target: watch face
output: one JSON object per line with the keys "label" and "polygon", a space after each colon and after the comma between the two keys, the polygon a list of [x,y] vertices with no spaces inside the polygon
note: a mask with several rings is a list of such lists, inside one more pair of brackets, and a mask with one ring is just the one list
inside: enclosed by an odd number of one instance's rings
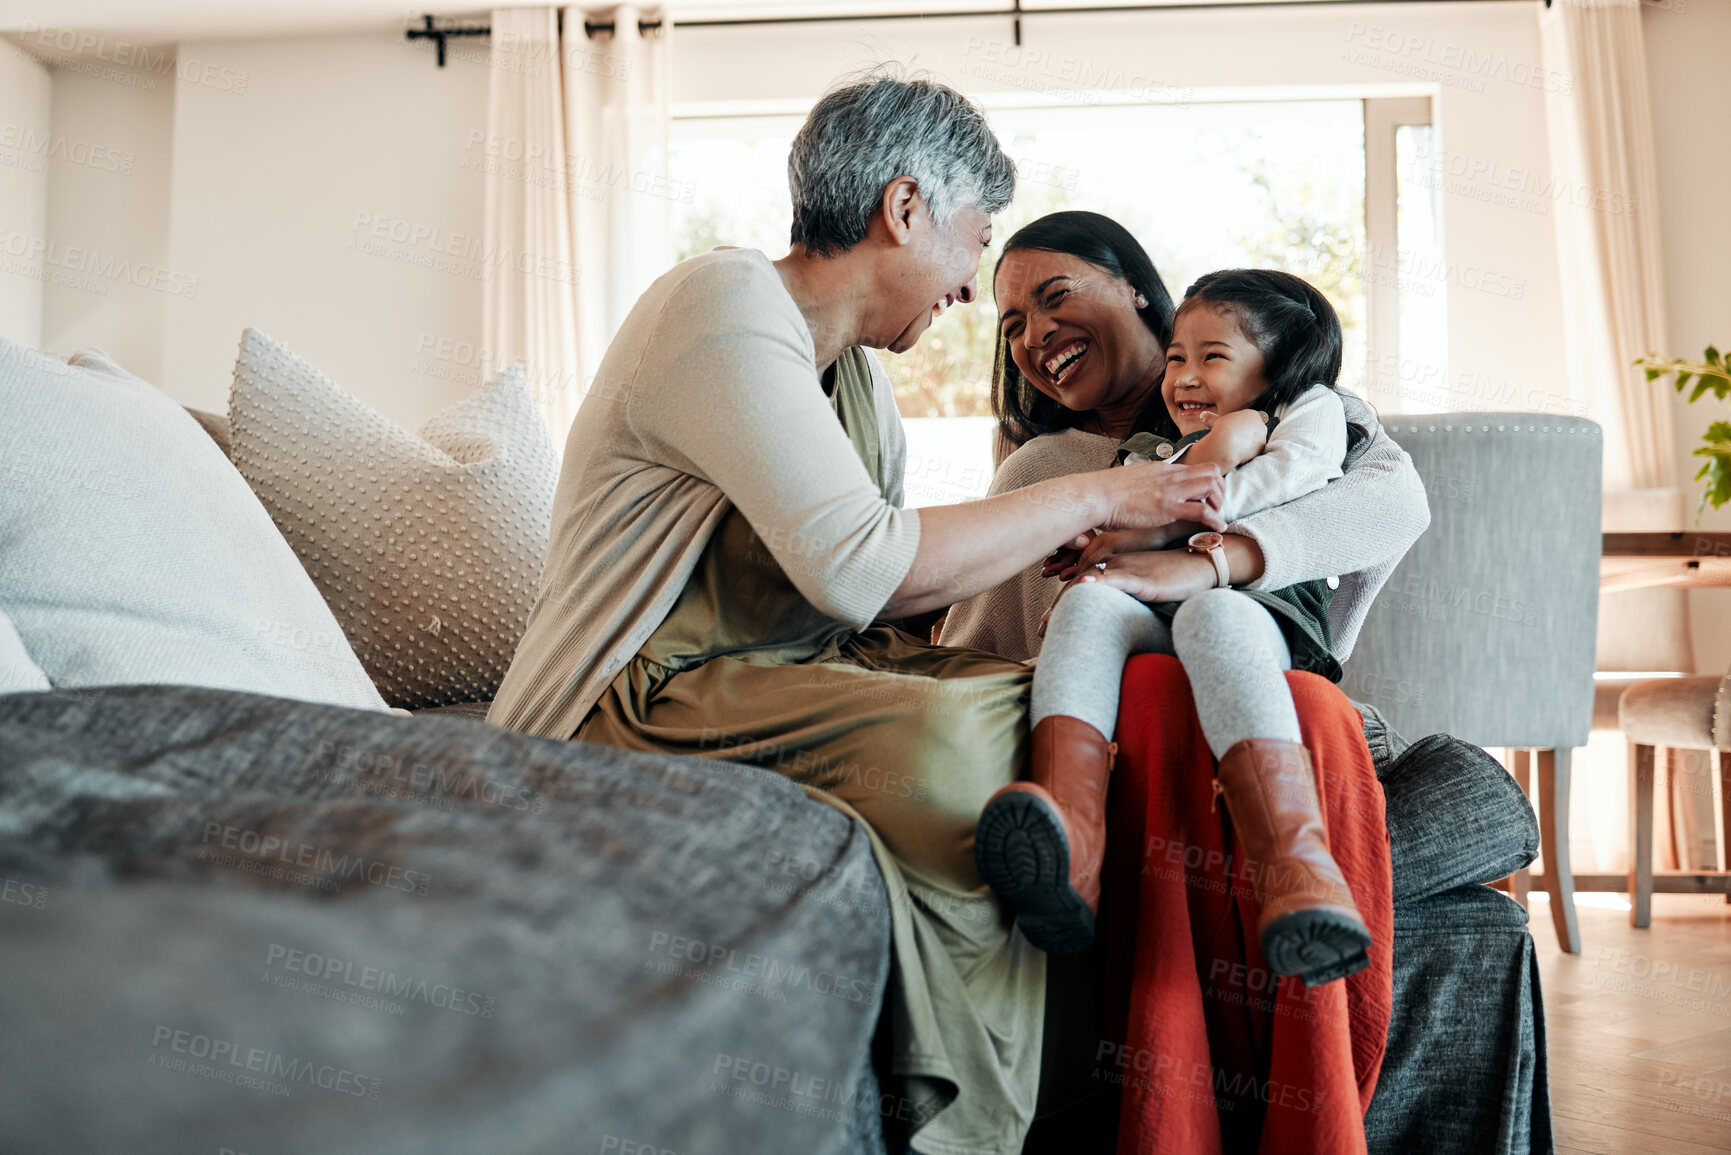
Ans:
{"label": "watch face", "polygon": [[1219,533],[1211,531],[1204,531],[1192,535],[1188,540],[1188,547],[1194,550],[1205,551],[1223,546],[1223,536]]}

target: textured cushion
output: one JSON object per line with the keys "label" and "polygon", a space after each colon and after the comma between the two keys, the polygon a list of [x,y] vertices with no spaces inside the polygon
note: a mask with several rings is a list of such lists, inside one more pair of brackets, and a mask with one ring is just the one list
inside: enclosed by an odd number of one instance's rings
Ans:
{"label": "textured cushion", "polygon": [[1618,715],[1619,725],[1630,741],[1641,744],[1706,749],[1716,745],[1731,749],[1731,736],[1719,718],[1718,704],[1724,679],[1717,677],[1688,677],[1648,680],[1635,683],[1625,690],[1619,702]]}
{"label": "textured cushion", "polygon": [[132,683],[170,683],[227,688],[381,710],[384,706],[314,585],[242,478],[193,418],[165,394],[119,368],[98,349],[78,353],[68,365],[0,340],[0,601],[34,661],[59,688]]}
{"label": "textured cushion", "polygon": [[534,601],[546,553],[558,464],[543,420],[520,370],[513,368],[485,385],[479,394],[436,415],[414,435],[384,417],[267,336],[249,328],[243,336],[229,408],[232,457],[329,603],[361,661],[391,705],[418,708],[492,697],[507,668]]}
{"label": "textured cushion", "polygon": [[1481,748],[1445,734],[1432,734],[1409,745],[1382,773],[1392,865],[1394,902],[1398,904],[1471,884],[1492,882],[1530,864],[1538,852],[1538,826],[1530,804],[1509,773]]}
{"label": "textured cushion", "polygon": [[30,657],[21,639],[7,616],[0,611],[0,694],[46,690],[52,687],[46,676]]}

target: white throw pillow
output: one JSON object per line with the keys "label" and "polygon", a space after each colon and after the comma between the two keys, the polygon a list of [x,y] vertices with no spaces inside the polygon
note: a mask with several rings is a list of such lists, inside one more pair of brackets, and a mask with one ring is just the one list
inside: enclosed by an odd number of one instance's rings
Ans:
{"label": "white throw pillow", "polygon": [[0,339],[0,602],[35,662],[56,687],[164,683],[217,687],[378,710],[385,708],[318,591],[246,483],[196,421],[167,395],[121,369],[98,349],[84,350],[66,364]]}
{"label": "white throw pillow", "polygon": [[265,335],[249,328],[243,335],[230,401],[231,457],[271,515],[331,607],[361,661],[390,705],[417,709],[493,697],[524,630],[545,561],[559,464],[542,417],[520,369],[513,368],[484,385],[478,394],[433,416],[415,435],[392,422]]}
{"label": "white throw pillow", "polygon": [[0,694],[50,690],[52,686],[43,671],[35,664],[8,617],[0,611]]}

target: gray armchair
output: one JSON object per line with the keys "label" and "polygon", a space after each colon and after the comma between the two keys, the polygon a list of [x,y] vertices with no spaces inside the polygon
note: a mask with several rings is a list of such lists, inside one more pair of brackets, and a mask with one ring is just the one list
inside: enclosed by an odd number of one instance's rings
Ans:
{"label": "gray armchair", "polygon": [[1384,427],[1410,454],[1427,491],[1432,517],[1429,529],[1400,563],[1374,604],[1344,671],[1346,692],[1381,709],[1394,729],[1413,735],[1449,733],[1481,746],[1515,749],[1517,778],[1523,778],[1528,751],[1537,751],[1540,828],[1546,887],[1559,942],[1571,954],[1580,950],[1569,858],[1570,752],[1587,741],[1592,719],[1594,659],[1599,582],[1602,435],[1592,421],[1542,414],[1473,412],[1391,418]]}

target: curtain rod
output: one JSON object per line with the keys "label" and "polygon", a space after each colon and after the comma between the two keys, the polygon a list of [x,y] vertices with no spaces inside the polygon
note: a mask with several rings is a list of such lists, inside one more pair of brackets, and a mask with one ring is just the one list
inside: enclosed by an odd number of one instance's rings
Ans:
{"label": "curtain rod", "polygon": [[[1014,45],[1022,45],[1022,19],[1026,16],[1094,15],[1180,11],[1363,5],[1392,3],[1396,0],[1202,0],[1171,4],[1083,5],[1025,10],[1021,0],[1013,0],[1011,7],[993,10],[944,10],[933,12],[911,11],[679,20],[680,28],[715,28],[836,23],[869,21],[922,20],[1005,17],[1012,20]],[[426,15],[423,29],[409,29],[406,34],[410,40],[428,38],[437,40],[439,67],[445,66],[445,37],[490,35],[490,26],[460,25],[440,29],[434,28],[434,17]],[[583,26],[586,38],[615,31],[615,23],[585,21]],[[659,31],[664,25],[661,20],[638,21],[639,36]],[[1429,0],[1435,3],[1489,3],[1503,0]],[[1552,0],[1543,0],[1544,6],[1549,9]],[[559,9],[561,27],[564,11]]]}

